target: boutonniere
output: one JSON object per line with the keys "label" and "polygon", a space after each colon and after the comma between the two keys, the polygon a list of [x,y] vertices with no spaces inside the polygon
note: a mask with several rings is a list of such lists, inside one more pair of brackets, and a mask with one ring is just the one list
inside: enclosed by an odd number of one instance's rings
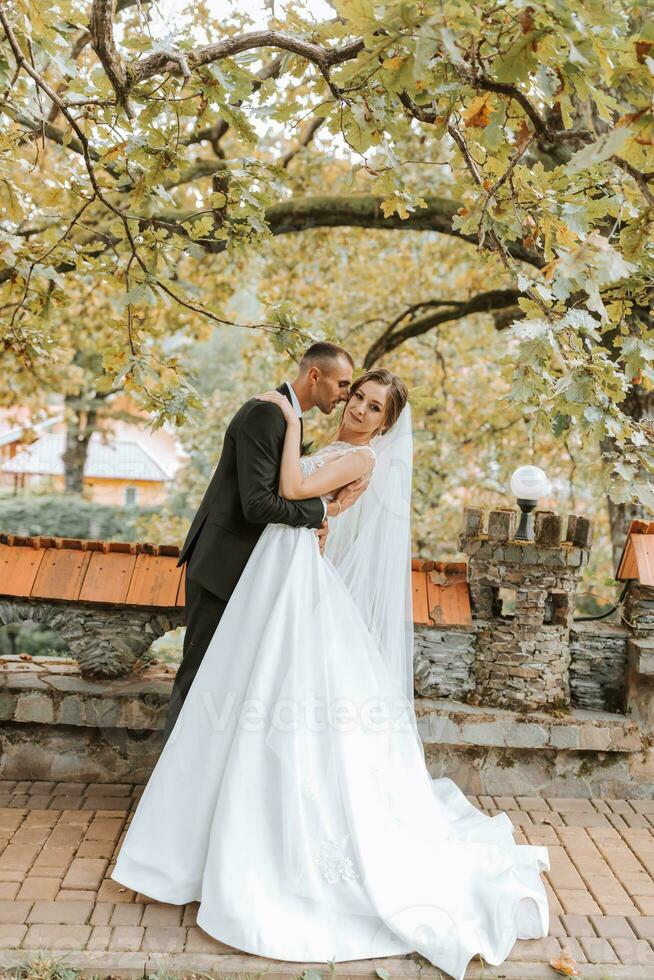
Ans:
{"label": "boutonniere", "polygon": [[301,445],[301,451],[300,449],[301,456],[308,454],[310,452],[313,445],[313,440],[308,442],[302,442]]}

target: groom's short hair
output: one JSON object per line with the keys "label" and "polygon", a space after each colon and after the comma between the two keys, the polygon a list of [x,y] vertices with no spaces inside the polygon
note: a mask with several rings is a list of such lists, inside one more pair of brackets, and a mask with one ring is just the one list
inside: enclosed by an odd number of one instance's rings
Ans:
{"label": "groom's short hair", "polygon": [[334,343],[327,341],[320,341],[311,345],[304,353],[298,365],[300,372],[304,372],[314,365],[319,367],[324,370],[328,368],[329,364],[341,357],[345,358],[353,368],[355,367],[353,359],[349,352],[342,347]]}

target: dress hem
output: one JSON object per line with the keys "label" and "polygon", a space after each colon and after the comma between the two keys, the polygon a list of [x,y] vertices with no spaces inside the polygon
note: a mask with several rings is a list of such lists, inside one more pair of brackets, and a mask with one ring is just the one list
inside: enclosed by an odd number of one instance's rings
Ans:
{"label": "dress hem", "polygon": [[[330,962],[343,962],[373,959],[395,956],[405,956],[415,951],[413,946],[401,947],[397,942],[392,950],[384,951],[372,956],[370,952],[323,959],[315,956],[303,955],[284,956],[260,951],[251,947],[249,943],[238,942],[225,938],[225,934],[218,935],[200,922],[201,915],[199,913],[196,917],[196,924],[208,935],[239,952],[284,962],[317,963],[326,964]],[[118,876],[114,870],[110,877],[120,884],[163,904],[184,905],[194,902],[202,902],[195,891],[193,897],[180,899],[163,896],[161,890],[154,887],[148,887],[146,891],[141,887],[135,887],[135,883],[130,883],[130,875],[121,872]]]}
{"label": "dress hem", "polygon": [[[337,956],[323,958],[309,955],[282,955],[278,953],[263,952],[249,943],[228,938],[228,931],[221,930],[221,936],[202,924],[201,907],[196,917],[196,924],[208,935],[236,951],[282,962],[294,962],[310,964],[323,964],[382,959],[390,957],[405,957],[416,951],[423,956],[414,946],[398,947],[399,941],[393,949],[375,951],[374,956],[370,952],[362,953],[349,953]],[[470,963],[476,958],[491,966],[498,966],[505,962],[519,938],[517,924],[518,908],[521,902],[532,900],[537,908],[542,928],[542,935],[528,938],[545,938],[549,932],[549,907],[533,895],[523,895],[514,901],[509,921],[511,930],[510,943],[504,944],[505,953],[499,953],[499,958],[486,958],[479,949],[470,954],[461,973],[446,974],[454,980],[464,980]],[[173,899],[162,894],[161,890],[156,887],[149,887],[145,890],[130,883],[130,874],[116,874],[117,867],[111,874],[111,878],[134,891],[165,904],[182,905],[203,901],[194,889],[191,897]],[[535,867],[530,866],[539,873],[549,868],[549,859],[537,856]],[[439,971],[444,969],[436,963],[432,963]],[[548,855],[546,848],[541,849]]]}

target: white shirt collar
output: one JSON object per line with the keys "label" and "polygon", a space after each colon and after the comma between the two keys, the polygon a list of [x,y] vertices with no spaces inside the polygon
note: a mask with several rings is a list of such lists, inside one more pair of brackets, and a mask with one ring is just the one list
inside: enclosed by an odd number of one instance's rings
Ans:
{"label": "white shirt collar", "polygon": [[301,418],[303,413],[299,401],[292,385],[290,382],[285,382],[291,398],[291,402],[296,413]]}

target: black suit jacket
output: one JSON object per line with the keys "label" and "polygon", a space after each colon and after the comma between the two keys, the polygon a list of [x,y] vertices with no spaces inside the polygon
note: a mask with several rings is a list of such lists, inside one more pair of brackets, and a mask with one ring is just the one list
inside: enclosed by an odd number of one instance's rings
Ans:
{"label": "black suit jacket", "polygon": [[[252,397],[239,409],[227,427],[220,459],[186,537],[177,565],[187,562],[188,576],[219,597],[228,600],[261,534],[268,523],[316,528],[322,525],[324,510],[323,501],[318,497],[300,501],[289,501],[278,495],[279,474],[286,424],[279,406]],[[291,399],[285,384],[276,389]]]}

